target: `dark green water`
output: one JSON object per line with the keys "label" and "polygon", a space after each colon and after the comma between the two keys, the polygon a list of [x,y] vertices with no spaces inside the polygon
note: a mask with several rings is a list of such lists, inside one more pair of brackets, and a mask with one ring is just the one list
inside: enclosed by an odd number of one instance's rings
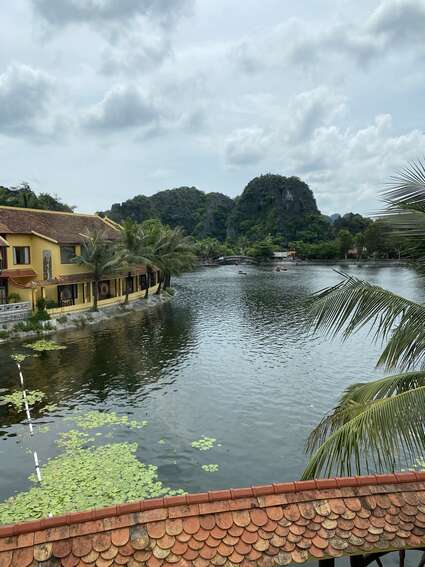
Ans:
{"label": "dark green water", "polygon": [[[59,336],[58,340],[68,348],[24,363],[27,388],[41,390],[47,394],[47,402],[58,404],[58,410],[44,416],[36,415],[36,423],[49,426],[49,431],[35,436],[34,443],[42,463],[60,451],[54,442],[59,432],[73,427],[65,418],[77,411],[95,409],[112,410],[149,423],[143,430],[119,429],[114,434],[115,441],[138,441],[141,461],[158,465],[160,478],[166,485],[194,491],[298,479],[307,461],[303,449],[307,434],[325,412],[330,409],[344,388],[352,382],[380,375],[374,368],[379,349],[365,332],[344,344],[308,334],[294,307],[296,302],[313,291],[335,283],[339,276],[329,267],[291,267],[288,272],[278,273],[246,266],[247,276],[239,275],[236,267],[205,269],[175,280],[177,294],[172,302],[149,312],[110,322],[104,327],[92,327]],[[32,457],[24,449],[22,434],[25,430],[23,416],[2,405],[0,409],[0,500],[31,485],[27,479],[32,469]],[[414,271],[404,268],[359,269],[352,268],[351,272],[415,299],[423,300],[422,283]],[[9,356],[17,347],[3,344],[0,348],[0,395],[17,388],[17,370]],[[192,447],[191,442],[205,436],[217,438],[217,447],[204,453]],[[200,466],[211,463],[220,465],[219,472],[207,473]]]}

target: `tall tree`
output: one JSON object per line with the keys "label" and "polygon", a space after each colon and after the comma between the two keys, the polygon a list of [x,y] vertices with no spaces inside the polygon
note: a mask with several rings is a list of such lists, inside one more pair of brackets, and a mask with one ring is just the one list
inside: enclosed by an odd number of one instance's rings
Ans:
{"label": "tall tree", "polygon": [[[309,437],[307,448],[312,455],[303,478],[312,478],[322,474],[361,472],[362,468],[385,471],[392,470],[399,465],[401,458],[405,461],[413,460],[425,451],[425,305],[414,302],[380,287],[350,276],[346,276],[339,284],[316,293],[310,300],[310,321],[314,329],[323,329],[332,335],[340,333],[346,338],[370,323],[375,330],[375,337],[387,342],[377,364],[389,369],[397,369],[395,374],[378,380],[354,384],[348,388],[333,411],[322,420]],[[423,240],[425,236],[425,165],[421,161],[412,164],[393,179],[390,188],[384,195],[387,207],[383,218],[400,238]]]}
{"label": "tall tree", "polygon": [[107,239],[105,232],[96,230],[97,231],[90,231],[83,235],[84,239],[81,245],[81,254],[73,258],[73,262],[91,270],[93,274],[93,311],[98,311],[99,285],[100,281],[106,277],[111,275],[122,269],[125,264],[125,257],[121,250]]}
{"label": "tall tree", "polygon": [[160,293],[161,287],[165,289],[170,286],[171,276],[178,275],[194,266],[196,261],[195,247],[193,242],[190,237],[186,236],[180,227],[172,229],[168,227],[155,223],[145,224],[144,222],[142,226],[145,233],[145,237],[144,241],[148,255],[153,265],[155,265],[160,269],[161,275],[157,293]]}
{"label": "tall tree", "polygon": [[340,248],[341,254],[345,257],[343,258],[347,259],[348,251],[352,248],[353,244],[353,238],[351,233],[346,229],[341,229],[338,233],[337,238]]}
{"label": "tall tree", "polygon": [[[121,237],[118,246],[122,256],[125,268],[129,271],[136,266],[141,265],[148,266],[151,264],[150,251],[146,246],[146,240],[142,229],[140,225],[130,219],[126,219],[122,225]],[[124,304],[128,304],[129,299],[130,287],[128,277],[125,280],[126,284]]]}

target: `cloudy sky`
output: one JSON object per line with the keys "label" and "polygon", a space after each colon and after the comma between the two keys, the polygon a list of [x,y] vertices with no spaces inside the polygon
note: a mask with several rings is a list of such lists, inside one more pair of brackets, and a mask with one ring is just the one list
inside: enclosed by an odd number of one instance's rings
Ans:
{"label": "cloudy sky", "polygon": [[394,170],[425,154],[425,0],[184,0],[15,0],[2,3],[0,49],[0,184],[10,186],[27,180],[36,190],[54,193],[83,212],[100,210],[140,193],[148,194],[182,185],[194,185],[205,191],[220,191],[235,197],[252,177],[268,172],[299,176],[309,183],[323,213],[355,211],[369,214],[377,208],[377,193]]}

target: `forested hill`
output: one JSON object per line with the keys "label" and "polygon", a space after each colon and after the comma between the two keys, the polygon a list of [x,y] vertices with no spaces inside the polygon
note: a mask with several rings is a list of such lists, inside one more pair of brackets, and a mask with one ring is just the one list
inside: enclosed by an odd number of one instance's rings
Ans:
{"label": "forested hill", "polygon": [[153,218],[159,218],[162,222],[171,226],[182,226],[187,233],[199,238],[213,237],[223,242],[226,238],[235,239],[245,236],[251,240],[261,239],[268,235],[288,241],[309,236],[314,239],[318,231],[323,239],[331,230],[331,221],[320,214],[313,194],[308,185],[296,177],[286,177],[279,175],[267,174],[255,178],[249,182],[242,194],[234,200],[220,193],[205,193],[194,187],[183,187],[162,191],[150,197],[139,195],[120,204],[114,204],[109,211],[104,213],[117,222],[121,222],[128,217],[138,222]]}
{"label": "forested hill", "polygon": [[121,222],[127,218],[140,222],[153,218],[159,218],[163,223],[173,227],[180,226],[184,228],[187,233],[199,238],[212,237],[222,241],[226,238],[228,218],[230,213],[234,207],[234,201],[222,193],[205,193],[194,187],[180,187],[159,192],[149,197],[139,195],[120,204],[114,204],[109,211],[104,213],[116,222]]}
{"label": "forested hill", "polygon": [[37,195],[30,187],[27,183],[23,183],[18,187],[13,187],[9,188],[0,185],[0,206],[7,206],[38,209],[68,212],[73,212],[73,207],[67,205],[61,202],[59,198],[46,193],[40,193]]}

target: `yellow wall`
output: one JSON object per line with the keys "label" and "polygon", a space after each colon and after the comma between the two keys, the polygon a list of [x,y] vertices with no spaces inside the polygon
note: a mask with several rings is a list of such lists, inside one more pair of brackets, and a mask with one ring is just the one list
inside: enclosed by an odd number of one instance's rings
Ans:
{"label": "yellow wall", "polygon": [[[9,234],[5,236],[9,244],[7,251],[7,270],[22,269],[33,269],[36,273],[36,280],[43,281],[43,251],[50,251],[52,260],[52,277],[55,278],[60,276],[87,273],[91,270],[76,264],[62,264],[60,256],[60,245],[35,235],[21,235]],[[9,293],[18,293],[23,301],[29,301],[34,300],[34,307],[38,298],[43,297],[47,300],[57,302],[58,298],[57,284],[49,285],[42,289],[18,288],[9,280]],[[78,309],[78,306],[90,306],[92,301],[91,284],[78,283],[78,295],[75,306],[60,308],[60,311]],[[104,301],[113,303],[121,299],[125,289],[125,278],[112,278],[106,278],[111,281],[110,292],[115,297],[99,301],[99,305]],[[14,265],[13,260],[13,246],[30,246],[30,264]],[[138,277],[134,277],[133,282],[135,293],[139,288]],[[29,283],[32,278],[19,278],[18,282],[24,284]],[[81,246],[76,244],[76,255],[80,254]],[[156,287],[149,289],[150,292],[155,291]],[[134,299],[136,294],[132,294]]]}
{"label": "yellow wall", "polygon": [[[49,309],[47,310],[50,315],[55,316],[63,315],[63,314],[81,311],[92,307],[92,300],[84,304],[77,304],[72,306],[68,306]],[[119,296],[115,297],[98,301],[99,308],[102,307],[109,306],[114,304],[123,303],[125,298],[124,294]],[[139,299],[144,298],[146,291],[145,290],[141,291],[137,291],[129,295],[129,301],[133,301]],[[149,295],[154,294],[158,288],[158,284],[149,288]]]}
{"label": "yellow wall", "polygon": [[[37,274],[37,280],[43,280],[43,251],[50,251],[52,259],[52,271],[53,277],[57,277],[61,275],[69,275],[90,272],[86,267],[75,264],[62,264],[60,256],[60,245],[34,235],[16,235],[7,234],[6,238],[10,246],[7,249],[7,263],[8,269],[19,269],[32,268]],[[13,246],[30,246],[30,257],[31,263],[23,265],[15,265],[13,262]],[[76,255],[80,255],[80,245],[76,245]]]}

